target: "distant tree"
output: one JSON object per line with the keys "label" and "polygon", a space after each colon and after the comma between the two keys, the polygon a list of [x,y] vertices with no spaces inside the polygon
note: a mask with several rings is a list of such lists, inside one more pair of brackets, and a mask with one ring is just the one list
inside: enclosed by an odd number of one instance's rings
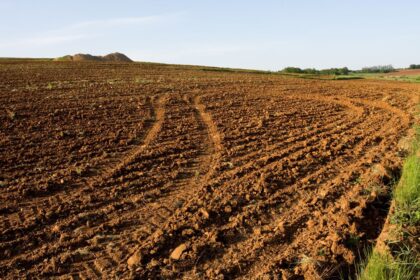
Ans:
{"label": "distant tree", "polygon": [[348,75],[350,71],[349,70],[347,67],[342,67],[344,68],[336,68],[324,69],[320,71],[321,74],[332,75]]}
{"label": "distant tree", "polygon": [[347,75],[351,72],[350,71],[347,67],[344,67],[340,69],[340,74],[343,75]]}
{"label": "distant tree", "polygon": [[409,69],[420,69],[420,64],[411,64],[409,67]]}
{"label": "distant tree", "polygon": [[282,72],[289,73],[303,73],[303,70],[301,68],[295,67],[287,67],[283,69]]}
{"label": "distant tree", "polygon": [[387,73],[395,71],[394,67],[391,65],[379,65],[381,66],[375,66],[367,67],[361,68],[363,69],[359,72],[368,73]]}
{"label": "distant tree", "polygon": [[346,67],[340,68],[332,68],[328,69],[318,70],[314,68],[309,68],[303,69],[296,67],[287,67],[282,70],[282,72],[286,73],[290,73],[309,74],[314,74],[333,75],[345,75],[349,74],[350,70]]}
{"label": "distant tree", "polygon": [[317,74],[320,72],[314,68],[307,68],[303,70],[303,73],[308,74]]}

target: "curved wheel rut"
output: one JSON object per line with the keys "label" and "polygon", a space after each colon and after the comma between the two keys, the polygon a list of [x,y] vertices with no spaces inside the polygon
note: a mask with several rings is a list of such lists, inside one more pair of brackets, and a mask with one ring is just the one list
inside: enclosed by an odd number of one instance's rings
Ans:
{"label": "curved wheel rut", "polygon": [[[270,217],[270,211],[275,211],[276,205],[285,205],[290,202],[290,217],[294,216],[298,216],[290,226],[290,235],[300,236],[297,231],[305,229],[304,225],[308,220],[311,215],[304,211],[299,210],[302,204],[293,205],[294,198],[300,201],[308,201],[308,197],[311,198],[311,190],[307,189],[307,198],[301,196],[305,194],[298,189],[303,184],[300,182],[316,181],[317,176],[324,176],[326,180],[349,180],[353,171],[363,169],[364,162],[359,162],[360,158],[352,158],[350,155],[346,157],[341,156],[340,152],[335,155],[336,159],[329,162],[325,166],[317,165],[322,168],[318,171],[313,170],[306,176],[290,186],[284,185],[276,192],[270,196],[266,196],[260,203],[256,203],[254,208],[250,208],[246,205],[242,210],[238,209],[233,210],[229,205],[233,202],[228,199],[217,209],[214,203],[212,206],[215,213],[222,213],[227,211],[229,219],[225,219],[223,215],[206,222],[192,211],[184,215],[181,213],[172,222],[172,226],[177,225],[167,236],[168,240],[155,240],[144,247],[145,252],[149,248],[153,248],[159,252],[155,254],[151,253],[147,258],[165,259],[169,248],[175,248],[177,244],[170,241],[171,237],[176,240],[187,242],[188,238],[182,237],[182,229],[194,225],[194,221],[201,223],[199,227],[203,226],[206,230],[198,230],[197,235],[191,237],[192,243],[210,244],[217,247],[217,240],[228,247],[224,254],[216,254],[217,250],[205,247],[201,249],[200,255],[191,258],[196,260],[194,264],[187,261],[180,265],[186,268],[185,277],[197,277],[197,270],[205,271],[205,266],[215,267],[219,267],[225,275],[230,275],[234,277],[235,273],[242,274],[238,271],[231,273],[237,269],[240,269],[242,258],[247,259],[247,252],[254,250],[259,246],[262,246],[262,252],[269,252],[270,248],[266,246],[270,242],[278,248],[282,245],[290,241],[294,245],[292,237],[284,239],[280,236],[271,236],[271,241],[265,239],[265,233],[261,233],[261,225],[271,224],[275,230],[277,227],[276,222],[282,219]],[[318,96],[308,97],[301,98],[311,100],[311,99],[324,100],[329,103],[336,103],[350,108],[357,113],[356,119],[360,118],[366,109],[352,103],[359,103],[370,106],[379,111],[384,110],[383,115],[390,118],[384,127],[379,128],[375,122],[376,118],[371,117],[362,123],[349,119],[349,127],[346,129],[351,136],[355,132],[360,131],[359,125],[368,125],[372,126],[364,135],[365,138],[347,138],[348,143],[342,141],[343,145],[350,149],[354,149],[358,156],[370,150],[370,146],[380,134],[387,138],[387,132],[390,128],[397,120],[402,121],[401,126],[403,128],[408,125],[407,117],[398,110],[394,110],[382,103],[372,104],[360,99],[354,100],[345,98],[339,99]],[[256,188],[236,176],[235,178],[231,178],[231,185],[227,182],[223,182],[224,186],[216,185],[209,190],[207,196],[196,199],[188,208],[192,209],[199,205],[200,200],[211,199],[213,192],[221,192],[214,196],[223,197],[230,197],[229,192],[238,193],[235,189],[242,185],[248,186],[250,192]],[[258,168],[253,172],[246,172],[246,177],[253,182],[253,177],[260,175],[257,171],[261,172],[261,176],[271,172],[277,173],[276,169],[281,170],[284,157],[280,157],[278,160],[266,166]],[[236,227],[244,222],[242,221],[247,218],[251,220],[248,222],[257,224],[253,233],[252,228],[244,226],[243,232],[236,232]],[[349,172],[338,175],[340,173],[336,165],[343,167],[347,165],[352,167]],[[165,272],[158,272],[148,268],[148,271],[142,276],[147,277],[157,274],[158,275]],[[294,157],[289,156],[288,160],[291,160],[303,163],[305,152],[302,156]],[[344,133],[345,126],[332,133],[331,137],[335,137]],[[255,182],[256,185],[268,186],[265,182]],[[337,194],[340,192],[329,185],[329,191],[333,190]],[[246,198],[232,197],[232,200],[239,201]],[[321,141],[318,137],[317,145],[308,145],[311,147],[317,147]],[[239,238],[227,237],[234,234],[237,234]],[[318,195],[317,191],[312,189],[314,197]],[[260,213],[262,208],[267,208],[266,212]],[[270,253],[266,256],[262,253],[263,257],[270,258]],[[323,214],[329,213],[327,209],[323,210]],[[231,263],[232,258],[239,263]],[[201,234],[198,231],[205,234],[201,237],[197,237]],[[280,217],[287,217],[282,212]],[[368,152],[372,157],[375,153]],[[299,216],[301,212],[307,214]],[[283,242],[278,242],[279,237]],[[339,198],[331,198],[332,201]],[[328,208],[332,210],[335,206]],[[255,234],[258,229],[260,233]],[[198,239],[203,238],[199,242],[196,238]],[[176,222],[176,220],[182,221],[184,222]],[[216,236],[211,234],[216,232]],[[283,199],[287,200],[280,203]],[[244,265],[250,265],[245,262]],[[169,224],[168,228],[172,228]],[[196,246],[192,244],[188,246]],[[327,203],[328,199],[324,201]],[[204,258],[202,254],[206,255]],[[201,259],[200,263],[197,262]]]}
{"label": "curved wheel rut", "polygon": [[165,114],[165,104],[167,100],[167,96],[159,96],[156,101],[147,101],[152,104],[150,105],[152,118],[149,122],[149,124],[146,129],[147,133],[144,135],[143,139],[138,142],[142,143],[121,157],[117,158],[112,161],[107,163],[106,165],[98,166],[96,172],[94,172],[98,175],[92,177],[92,179],[88,180],[89,185],[94,185],[106,180],[114,176],[120,172],[125,166],[136,160],[139,156],[150,144],[154,140],[161,129],[164,120]]}
{"label": "curved wheel rut", "polygon": [[[72,275],[87,279],[107,276],[112,274],[116,276],[127,269],[127,259],[135,252],[135,248],[144,240],[148,238],[157,238],[162,231],[163,225],[170,216],[183,204],[198,191],[200,186],[210,178],[219,158],[222,147],[220,142],[220,138],[209,114],[205,112],[205,108],[200,102],[198,98],[186,101],[173,96],[167,99],[179,108],[180,115],[187,116],[191,125],[185,130],[194,142],[195,152],[184,167],[178,169],[177,175],[172,182],[157,193],[152,190],[152,199],[147,197],[148,192],[144,193],[135,192],[117,200],[107,197],[96,197],[101,202],[95,207],[91,207],[73,213],[70,223],[65,220],[53,226],[60,230],[73,231],[72,233],[67,233],[65,239],[51,239],[54,249],[43,253],[22,263],[25,267],[37,269],[42,266],[44,271],[51,271],[45,275],[55,276]],[[96,180],[94,186],[102,188],[109,188],[122,179],[126,180],[139,172],[137,168],[131,168],[141,162],[149,153],[153,153],[155,146],[162,142],[164,136],[159,134],[162,127],[168,128],[175,122],[168,117],[164,117],[165,111],[161,105],[156,107],[156,121],[145,138],[142,145],[133,151],[113,168],[104,168],[100,180]],[[64,259],[64,265],[60,272],[55,270],[56,263]],[[39,261],[47,257],[52,259],[51,263],[40,265]],[[169,103],[166,114],[171,113],[171,107]],[[168,135],[176,142],[178,136]],[[182,154],[175,152],[175,156],[182,158]],[[163,99],[159,99],[159,103],[163,105]],[[74,249],[68,251],[69,246]],[[22,260],[23,255],[18,259]]]}
{"label": "curved wheel rut", "polygon": [[[144,136],[136,140],[140,144],[127,152],[121,154],[117,157],[110,158],[102,161],[93,168],[91,168],[89,173],[84,176],[81,181],[74,183],[67,187],[64,191],[53,194],[47,197],[35,198],[20,205],[18,214],[20,223],[7,227],[11,233],[16,226],[19,231],[23,228],[32,229],[38,223],[29,221],[24,217],[31,217],[35,215],[37,219],[42,215],[42,211],[38,209],[35,210],[31,209],[37,205],[44,205],[43,212],[59,205],[65,200],[70,200],[81,195],[85,195],[84,191],[88,188],[93,189],[113,176],[121,170],[126,165],[135,160],[156,136],[161,127],[164,118],[166,97],[159,97],[153,102],[151,98],[147,98],[148,106],[152,116],[145,128]],[[67,193],[70,189],[73,193],[71,194]],[[6,217],[4,223],[9,223]]]}
{"label": "curved wheel rut", "polygon": [[[169,196],[163,198],[155,204],[159,208],[163,206],[167,210],[157,223],[154,223],[154,229],[145,240],[157,240],[163,235],[164,225],[170,217],[176,213],[176,209],[187,203],[190,199],[194,198],[202,185],[206,183],[213,175],[216,168],[219,163],[223,147],[221,143],[221,138],[216,126],[212,119],[211,115],[207,112],[205,105],[201,103],[199,95],[192,98],[184,95],[183,100],[193,109],[195,121],[198,125],[198,132],[202,138],[200,155],[195,160],[191,168],[187,169],[186,174],[195,174],[195,177],[186,177],[176,182],[176,190],[171,192]],[[141,243],[137,248],[131,258],[135,258],[141,255],[140,249],[143,247]],[[153,217],[155,211],[149,211]],[[154,218],[148,218],[149,220]]]}
{"label": "curved wheel rut", "polygon": [[[83,210],[74,212],[70,209],[77,207],[74,201],[79,201],[85,197],[93,197],[95,192],[100,192],[103,185],[114,176],[120,172],[125,166],[135,161],[148,146],[154,140],[161,129],[165,114],[165,104],[167,100],[166,96],[161,96],[155,99],[147,98],[151,114],[151,118],[145,128],[145,132],[143,138],[136,140],[141,143],[131,150],[117,157],[109,159],[100,163],[80,182],[71,187],[74,193],[57,193],[51,196],[44,198],[36,198],[29,204],[21,205],[20,212],[17,213],[19,222],[12,225],[6,217],[5,224],[9,224],[8,229],[3,233],[2,240],[14,240],[3,244],[4,250],[12,250],[12,248],[20,247],[22,255],[15,256],[12,262],[22,263],[23,266],[36,264],[36,260],[42,256],[37,256],[32,260],[25,257],[26,253],[32,255],[39,247],[33,243],[26,244],[19,239],[22,234],[23,238],[25,232],[30,231],[40,238],[49,239],[45,232],[56,232],[57,229],[64,228],[66,225],[79,220],[79,216],[89,217],[89,212]],[[49,211],[55,215],[46,216],[45,213]],[[45,206],[42,210],[38,209],[39,205]],[[64,218],[71,218],[69,222]],[[31,217],[31,219],[26,219],[26,216]],[[46,252],[47,256],[52,254]]]}

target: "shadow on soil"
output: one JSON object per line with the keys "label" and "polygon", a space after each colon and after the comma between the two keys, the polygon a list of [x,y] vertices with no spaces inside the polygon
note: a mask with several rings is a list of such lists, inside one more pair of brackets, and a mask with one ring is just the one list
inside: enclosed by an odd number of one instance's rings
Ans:
{"label": "shadow on soil", "polygon": [[356,280],[357,276],[356,274],[359,268],[360,264],[364,262],[371,250],[376,245],[376,240],[382,231],[384,225],[388,214],[392,198],[392,190],[397,182],[400,180],[402,170],[400,169],[390,170],[391,176],[387,178],[383,178],[382,185],[389,191],[378,194],[375,200],[368,203],[363,211],[363,218],[356,219],[355,221],[358,232],[364,233],[362,237],[355,237],[349,236],[346,242],[346,246],[353,251],[356,258],[353,264],[346,264],[344,261],[340,269],[328,279],[352,279]]}

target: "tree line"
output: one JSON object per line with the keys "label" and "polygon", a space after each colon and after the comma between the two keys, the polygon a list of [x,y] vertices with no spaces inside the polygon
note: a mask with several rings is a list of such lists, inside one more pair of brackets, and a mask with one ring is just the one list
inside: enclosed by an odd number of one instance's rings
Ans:
{"label": "tree line", "polygon": [[296,67],[287,67],[280,71],[286,73],[305,74],[315,74],[334,75],[346,75],[350,73],[350,71],[347,67],[339,68],[334,68],[318,70],[314,68],[309,68],[303,69]]}
{"label": "tree line", "polygon": [[[299,74],[306,74],[329,75],[347,75],[350,73],[387,73],[397,71],[392,65],[378,65],[376,66],[363,67],[361,70],[350,70],[346,67],[340,68],[332,68],[319,70],[314,68],[308,68],[302,69],[298,67],[287,67],[280,71],[284,73]],[[411,64],[408,69],[420,69],[420,64]]]}

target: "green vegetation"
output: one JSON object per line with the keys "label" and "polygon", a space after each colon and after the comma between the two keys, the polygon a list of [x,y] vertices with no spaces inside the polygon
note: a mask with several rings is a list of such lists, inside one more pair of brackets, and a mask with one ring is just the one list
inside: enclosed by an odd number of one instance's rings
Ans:
{"label": "green vegetation", "polygon": [[417,229],[420,227],[420,134],[420,127],[416,127],[416,136],[413,143],[410,155],[406,159],[403,168],[400,180],[394,192],[394,199],[395,207],[394,211],[390,217],[390,222],[398,227],[395,233],[398,241],[392,241],[391,255],[382,254],[375,250],[370,255],[367,261],[358,270],[358,279],[361,280],[406,279],[413,279],[420,270],[420,263],[418,263],[419,252],[412,249],[417,241],[415,237],[412,237],[412,228]]}
{"label": "green vegetation", "polygon": [[[244,69],[229,68],[217,67],[200,67],[199,69],[203,71],[218,72],[224,72],[239,73],[243,73],[262,74],[276,74],[276,72],[260,70]],[[196,66],[192,66],[190,67],[194,67]]]}
{"label": "green vegetation", "polygon": [[395,70],[393,66],[391,65],[382,65],[378,66],[374,66],[361,68],[363,69],[359,71],[355,71],[355,72],[366,73],[385,73],[394,72]]}
{"label": "green vegetation", "polygon": [[[364,73],[356,71],[354,71],[349,74],[350,75],[346,75],[336,76],[328,79],[342,80],[357,79],[367,79],[386,80],[404,82],[416,83],[420,83],[420,75],[399,75],[398,73],[385,75],[382,73]],[[327,78],[325,76],[321,78],[325,79]],[[318,76],[320,79],[321,77],[322,76]]]}
{"label": "green vegetation", "polygon": [[420,69],[420,64],[411,64],[409,67],[409,69]]}
{"label": "green vegetation", "polygon": [[288,73],[294,73],[299,74],[304,73],[304,70],[300,69],[302,68],[294,67],[288,67],[284,68],[281,72]]}
{"label": "green vegetation", "polygon": [[354,80],[363,79],[365,78],[361,75],[351,75],[353,74],[347,75],[331,75],[311,74],[298,74],[300,75],[292,74],[282,74],[285,75],[292,75],[292,76],[304,79],[326,80]]}
{"label": "green vegetation", "polygon": [[420,75],[405,75],[399,76],[395,75],[397,76],[390,76],[380,77],[383,79],[396,81],[407,82],[416,83],[420,83]]}
{"label": "green vegetation", "polygon": [[351,72],[350,71],[347,67],[339,68],[334,68],[319,70],[312,68],[303,69],[296,67],[286,67],[280,72],[292,74],[290,73],[297,74],[310,74],[315,75],[313,74],[320,75],[347,75]]}
{"label": "green vegetation", "polygon": [[334,80],[349,80],[364,79],[364,77],[356,75],[347,75],[343,76],[338,76],[334,77]]}
{"label": "green vegetation", "polygon": [[420,226],[420,157],[418,153],[420,150],[420,127],[416,127],[417,137],[413,144],[412,153],[406,160],[403,169],[403,173],[400,182],[400,186],[396,188],[394,195],[396,206],[396,212],[393,218],[395,222],[403,225],[407,224],[415,226]]}
{"label": "green vegetation", "polygon": [[373,253],[368,257],[369,262],[365,265],[364,269],[359,268],[359,275],[358,280],[402,280],[415,279],[416,274],[415,267],[414,259],[408,258],[404,258],[398,261],[393,260],[388,256],[383,255],[373,250]]}
{"label": "green vegetation", "polygon": [[350,76],[355,76],[360,77],[365,79],[369,79],[386,80],[403,82],[416,83],[420,83],[420,75],[400,75],[397,71],[395,74],[391,74],[385,75],[381,73],[367,73],[355,72],[350,74]]}

